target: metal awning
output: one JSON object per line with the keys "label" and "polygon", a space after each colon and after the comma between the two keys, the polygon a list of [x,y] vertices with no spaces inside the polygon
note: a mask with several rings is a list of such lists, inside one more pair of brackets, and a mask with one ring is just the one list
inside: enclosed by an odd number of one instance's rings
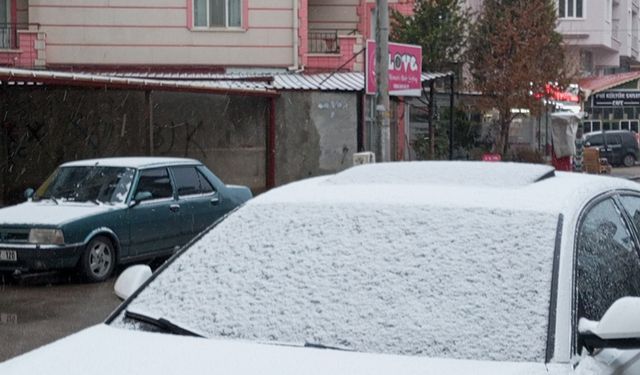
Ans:
{"label": "metal awning", "polygon": [[42,84],[120,89],[171,91],[196,92],[226,95],[272,97],[279,95],[267,82],[250,81],[217,80],[195,81],[169,80],[156,79],[128,78],[97,74],[65,72],[45,70],[31,70],[0,67],[0,84],[5,85],[17,85]]}
{"label": "metal awning", "polygon": [[[125,89],[199,92],[228,95],[252,96],[277,96],[280,90],[329,91],[358,92],[365,90],[365,77],[363,72],[344,72],[309,74],[299,73],[251,74],[192,73],[184,72],[103,72],[85,73],[44,70],[34,70],[7,68],[0,67],[0,84],[26,85],[43,84]],[[422,73],[422,83],[450,76],[454,73]]]}

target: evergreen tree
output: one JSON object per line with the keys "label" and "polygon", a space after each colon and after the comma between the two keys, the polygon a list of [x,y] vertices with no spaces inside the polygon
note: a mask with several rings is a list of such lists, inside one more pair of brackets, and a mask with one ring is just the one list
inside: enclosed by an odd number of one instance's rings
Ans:
{"label": "evergreen tree", "polygon": [[465,48],[466,35],[470,16],[468,11],[463,6],[464,0],[419,0],[415,3],[413,16],[405,16],[397,12],[393,12],[391,18],[391,32],[390,39],[396,42],[421,45],[423,53],[423,69],[430,71],[443,71],[458,70],[462,62],[463,52]]}

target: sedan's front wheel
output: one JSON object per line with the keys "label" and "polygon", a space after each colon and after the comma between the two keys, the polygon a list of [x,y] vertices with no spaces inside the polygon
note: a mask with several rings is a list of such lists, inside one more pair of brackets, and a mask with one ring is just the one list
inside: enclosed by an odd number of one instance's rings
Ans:
{"label": "sedan's front wheel", "polygon": [[97,236],[88,243],[80,260],[79,268],[84,277],[91,282],[101,282],[107,279],[113,271],[116,259],[114,246],[110,239],[103,236]]}

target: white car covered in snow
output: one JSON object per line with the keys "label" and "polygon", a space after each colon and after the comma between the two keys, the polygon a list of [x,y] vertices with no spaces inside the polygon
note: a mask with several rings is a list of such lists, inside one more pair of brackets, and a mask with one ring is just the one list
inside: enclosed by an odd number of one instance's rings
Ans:
{"label": "white car covered in snow", "polygon": [[[620,179],[555,172],[550,167],[507,163],[419,162],[360,166],[337,174],[294,183],[258,196],[201,235],[148,279],[106,322],[1,364],[0,374],[231,374],[237,375],[274,374],[440,374],[640,374],[640,185]],[[139,268],[125,271],[116,285],[122,294],[139,276]]]}

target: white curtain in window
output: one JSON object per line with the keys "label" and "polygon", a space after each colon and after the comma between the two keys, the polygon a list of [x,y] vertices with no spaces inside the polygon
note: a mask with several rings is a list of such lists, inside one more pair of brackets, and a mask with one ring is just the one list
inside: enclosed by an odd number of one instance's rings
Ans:
{"label": "white curtain in window", "polygon": [[226,27],[226,0],[210,0],[210,27]]}
{"label": "white curtain in window", "polygon": [[194,0],[194,26],[199,27],[207,27],[207,0]]}
{"label": "white curtain in window", "polygon": [[241,27],[242,13],[242,0],[228,0],[229,4],[229,27]]}

